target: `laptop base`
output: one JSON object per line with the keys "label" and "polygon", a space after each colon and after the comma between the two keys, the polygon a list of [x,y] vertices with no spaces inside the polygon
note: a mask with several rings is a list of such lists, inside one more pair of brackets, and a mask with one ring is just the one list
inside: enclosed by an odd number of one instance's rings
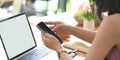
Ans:
{"label": "laptop base", "polygon": [[50,48],[42,47],[36,47],[36,48],[26,54],[25,55],[15,59],[13,60],[39,60],[51,52],[53,50],[48,49]]}

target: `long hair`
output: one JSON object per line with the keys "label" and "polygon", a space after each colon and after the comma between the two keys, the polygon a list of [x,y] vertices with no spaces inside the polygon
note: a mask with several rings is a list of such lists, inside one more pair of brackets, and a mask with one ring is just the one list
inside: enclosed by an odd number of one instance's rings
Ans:
{"label": "long hair", "polygon": [[108,11],[108,15],[111,15],[116,13],[120,13],[120,4],[119,0],[94,0],[96,4],[97,8],[98,17],[101,19],[102,19],[101,13],[102,15],[103,9],[104,9]]}

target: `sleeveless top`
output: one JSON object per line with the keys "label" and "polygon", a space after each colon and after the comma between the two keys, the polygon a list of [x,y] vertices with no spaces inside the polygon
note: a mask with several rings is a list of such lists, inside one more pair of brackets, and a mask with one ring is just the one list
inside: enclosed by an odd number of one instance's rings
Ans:
{"label": "sleeveless top", "polygon": [[110,52],[105,59],[106,60],[120,60],[120,50],[114,47],[115,48],[112,48]]}

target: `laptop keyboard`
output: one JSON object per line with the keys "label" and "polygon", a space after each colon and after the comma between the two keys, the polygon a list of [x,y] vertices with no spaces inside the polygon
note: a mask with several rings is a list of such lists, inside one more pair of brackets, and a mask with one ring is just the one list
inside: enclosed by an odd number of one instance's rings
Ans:
{"label": "laptop keyboard", "polygon": [[49,49],[45,47],[40,47],[38,48],[39,47],[36,48],[32,51],[24,56],[18,59],[19,60],[39,60],[43,57],[50,53],[52,50]]}

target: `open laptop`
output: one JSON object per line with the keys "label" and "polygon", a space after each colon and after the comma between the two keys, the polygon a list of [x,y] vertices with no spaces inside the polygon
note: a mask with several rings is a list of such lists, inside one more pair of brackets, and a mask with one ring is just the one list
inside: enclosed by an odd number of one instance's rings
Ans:
{"label": "open laptop", "polygon": [[27,18],[25,13],[21,13],[21,14],[16,15],[6,19],[0,20],[0,38],[2,42],[5,52],[6,52],[6,57],[7,55],[8,60],[42,60],[40,59],[46,55],[51,52],[51,50],[45,47],[37,46],[35,39],[33,35],[32,30],[29,23],[28,18]]}

